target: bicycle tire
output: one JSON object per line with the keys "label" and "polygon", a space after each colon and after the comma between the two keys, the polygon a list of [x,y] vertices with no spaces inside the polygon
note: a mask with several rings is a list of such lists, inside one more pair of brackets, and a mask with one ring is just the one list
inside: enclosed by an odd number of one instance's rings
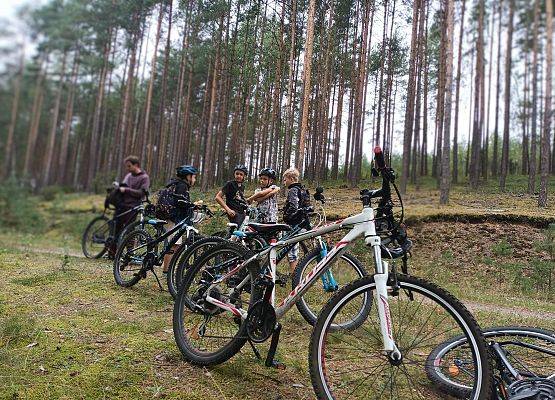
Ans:
{"label": "bicycle tire", "polygon": [[[316,285],[320,285],[320,282],[315,282],[313,286],[296,303],[296,307],[303,318],[312,326],[316,323],[317,317],[323,306],[317,307],[308,305],[307,298],[314,298],[315,301],[319,299],[326,303],[338,289],[331,292],[324,291],[316,291]],[[347,276],[343,286],[355,280],[368,275],[361,262],[353,255],[349,253],[345,253],[329,267],[332,272],[338,272],[337,263],[343,261],[354,270],[353,276]],[[292,289],[296,288],[305,276],[315,266],[310,266],[307,272],[307,267],[320,256],[320,248],[315,248],[303,257],[297,266],[294,273],[292,281]],[[354,327],[366,318],[371,309],[372,297],[368,296],[362,307],[361,311],[354,320],[343,325],[342,328],[346,329],[350,329]],[[333,294],[325,296],[329,293]]]}
{"label": "bicycle tire", "polygon": [[[399,294],[389,298],[389,307],[392,314],[397,312],[397,305],[400,317],[392,317],[393,336],[403,356],[397,366],[383,354],[383,347],[379,324],[371,323],[361,328],[365,341],[359,338],[361,345],[346,348],[345,344],[348,336],[358,339],[355,333],[350,331],[331,332],[332,320],[348,307],[348,302],[365,292],[374,292],[375,284],[373,276],[364,277],[344,287],[328,302],[319,315],[310,340],[309,357],[310,376],[316,394],[319,399],[341,399],[344,391],[351,390],[353,382],[360,382],[348,396],[351,400],[356,398],[355,392],[365,388],[362,384],[366,383],[371,386],[360,398],[381,398],[387,388],[386,397],[400,399],[411,398],[415,398],[442,399],[446,396],[436,391],[434,383],[420,377],[424,374],[424,370],[415,359],[421,356],[426,363],[427,352],[422,344],[436,337],[442,341],[443,330],[449,321],[444,320],[448,317],[453,318],[454,326],[460,328],[464,335],[471,338],[472,359],[474,360],[475,382],[470,400],[490,400],[492,384],[492,371],[485,342],[478,325],[474,318],[459,301],[447,292],[434,284],[419,278],[406,275],[398,275]],[[446,316],[441,322],[441,334],[416,342],[419,334],[436,335],[435,326],[428,330],[431,317],[438,318],[442,310]],[[335,385],[327,381],[337,378],[339,368],[348,368],[346,372],[351,375],[339,374],[339,384]],[[430,317],[421,320],[421,313],[408,309],[417,305],[416,311],[423,311],[430,309]],[[350,357],[349,351],[360,351],[361,356],[338,361],[337,357]],[[403,323],[407,323],[407,330],[414,330],[407,335],[399,332]],[[411,380],[408,370],[412,369],[419,379]],[[334,346],[343,346],[344,350],[334,353]],[[346,380],[361,374],[364,375],[358,380]],[[382,391],[378,393],[381,381],[385,382]],[[422,296],[421,303],[415,302],[416,296]],[[399,385],[402,378],[407,380],[405,386]],[[417,322],[423,321],[423,326],[419,328]],[[390,380],[387,379],[387,372],[391,373]],[[379,385],[373,394],[369,392]],[[406,302],[401,308],[401,300]],[[372,336],[372,327],[376,335]]]}
{"label": "bicycle tire", "polygon": [[[433,381],[443,392],[458,397],[464,396],[468,394],[468,388],[462,387],[450,379],[448,375],[443,373],[443,368],[449,370],[450,366],[444,367],[444,355],[457,347],[465,345],[466,341],[465,337],[458,336],[446,341],[435,348],[428,357],[428,361],[426,365],[426,373],[429,379]],[[546,343],[552,345],[551,350],[555,350],[555,332],[544,329],[538,328],[510,326],[488,328],[482,331],[486,341],[502,337],[513,338],[518,337],[538,339]],[[529,372],[536,370],[533,366],[525,365],[522,357],[519,356],[516,368],[523,367]],[[552,362],[547,364],[552,366],[550,370],[551,375],[555,374],[555,357],[552,357]]]}
{"label": "bicycle tire", "polygon": [[[129,250],[125,251],[129,245],[132,249],[138,245],[137,241],[141,241],[141,244],[145,244],[152,240],[148,232],[141,230],[136,230],[131,232],[123,239],[121,244],[117,249],[113,265],[113,273],[116,284],[123,287],[130,287],[136,285],[142,277],[139,273],[142,267],[142,261],[144,257],[144,254],[140,255],[130,254]],[[128,279],[124,278],[121,273],[126,267],[130,265],[132,257],[135,259],[134,264],[135,267],[129,270],[129,272],[137,271]],[[148,251],[145,245],[142,250],[146,253]]]}
{"label": "bicycle tire", "polygon": [[85,229],[82,238],[81,243],[82,251],[86,258],[97,259],[102,257],[106,253],[107,249],[105,244],[100,251],[96,252],[91,252],[89,248],[89,235],[94,234],[93,227],[99,222],[107,225],[109,235],[109,227],[108,223],[110,220],[106,215],[100,215],[91,220]]}
{"label": "bicycle tire", "polygon": [[195,260],[190,258],[200,256],[200,249],[206,250],[213,245],[225,242],[225,239],[210,236],[202,238],[196,239],[190,244],[182,244],[173,255],[168,267],[167,278],[167,284],[168,290],[174,301],[180,288],[180,284],[188,268],[192,265]]}
{"label": "bicycle tire", "polygon": [[[174,304],[173,319],[173,328],[175,341],[185,360],[195,365],[204,366],[216,365],[226,361],[235,355],[243,347],[247,340],[246,329],[246,323],[235,317],[230,319],[232,329],[237,332],[230,334],[229,340],[213,351],[204,351],[193,343],[200,339],[204,340],[206,331],[206,324],[210,322],[211,318],[203,325],[201,323],[193,324],[194,329],[184,328],[185,320],[198,316],[206,319],[208,312],[192,311],[193,305],[199,303],[194,298],[198,291],[194,293],[188,292],[194,281],[200,274],[200,280],[205,279],[203,267],[211,258],[221,254],[236,254],[239,259],[245,259],[250,254],[245,247],[231,242],[227,242],[212,248],[210,252],[205,252],[186,273]],[[222,312],[212,306],[207,306],[216,309],[213,313],[221,321],[230,314],[226,311]],[[250,285],[250,294],[254,291],[253,270],[249,267],[247,273],[251,274]],[[254,296],[250,296],[248,303],[250,308]],[[216,339],[223,338],[220,336],[212,336]]]}

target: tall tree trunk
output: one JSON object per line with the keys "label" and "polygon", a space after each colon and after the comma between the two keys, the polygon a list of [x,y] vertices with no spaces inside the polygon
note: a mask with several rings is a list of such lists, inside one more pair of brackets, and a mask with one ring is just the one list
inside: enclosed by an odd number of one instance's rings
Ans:
{"label": "tall tree trunk", "polygon": [[449,190],[451,181],[450,164],[450,130],[452,102],[453,58],[454,15],[454,0],[445,0],[446,14],[446,37],[444,62],[446,63],[445,70],[445,120],[443,128],[443,145],[441,165],[440,188],[440,204],[447,204],[449,199]]}
{"label": "tall tree trunk", "polygon": [[412,29],[411,40],[411,47],[409,65],[409,79],[407,91],[407,101],[405,114],[403,146],[402,167],[400,189],[402,194],[406,193],[407,184],[409,176],[409,170],[411,154],[410,155],[414,115],[415,94],[416,76],[416,65],[415,61],[416,57],[418,30],[418,22],[419,10],[421,6],[421,0],[414,0],[413,7]]}
{"label": "tall tree trunk", "polygon": [[299,145],[296,152],[296,161],[297,167],[302,174],[304,171],[305,142],[308,130],[309,107],[311,88],[311,78],[312,60],[314,31],[314,18],[316,5],[314,0],[309,0],[309,4],[307,24],[307,35],[305,47],[305,51],[303,77],[303,90],[302,109],[301,126],[299,134]]}
{"label": "tall tree trunk", "polygon": [[459,109],[460,87],[461,77],[462,55],[465,16],[466,4],[466,0],[462,0],[462,4],[459,36],[458,59],[456,81],[455,106],[454,128],[453,145],[453,172],[452,179],[453,183],[458,183],[458,137],[459,115]]}
{"label": "tall tree trunk", "polygon": [[35,153],[36,142],[37,138],[43,99],[43,89],[42,85],[46,74],[47,64],[47,56],[44,56],[39,65],[39,69],[34,91],[34,98],[30,118],[31,116],[27,143],[23,171],[23,175],[26,179],[31,172],[33,165],[33,157]]}
{"label": "tall tree trunk", "polygon": [[71,75],[72,76],[66,106],[62,136],[60,148],[60,155],[58,159],[58,175],[57,180],[58,184],[64,184],[65,180],[68,175],[66,170],[67,166],[68,151],[69,137],[73,118],[74,98],[77,82],[78,72],[80,63],[79,56],[79,50],[77,50],[74,56],[73,65]]}
{"label": "tall tree trunk", "polygon": [[535,0],[534,5],[533,43],[532,70],[532,100],[531,127],[530,137],[531,136],[529,164],[528,194],[534,194],[536,186],[537,156],[537,112],[538,104],[541,100],[538,97],[538,63],[539,32],[540,0]]}
{"label": "tall tree trunk", "polygon": [[549,168],[550,136],[552,113],[552,90],[553,36],[553,6],[552,1],[548,0],[546,3],[546,62],[545,85],[545,99],[544,122],[544,127],[541,143],[541,165],[540,188],[538,200],[538,207],[547,207],[547,192]]}
{"label": "tall tree trunk", "polygon": [[505,100],[503,142],[501,167],[500,182],[500,187],[501,191],[505,191],[505,187],[509,164],[509,138],[510,120],[511,86],[512,54],[513,25],[514,17],[514,0],[509,0],[509,16],[507,40],[506,51],[507,51],[505,63],[505,92],[504,94]]}
{"label": "tall tree trunk", "polygon": [[4,178],[8,176],[15,176],[15,170],[16,158],[14,140],[14,133],[17,121],[18,109],[20,96],[21,82],[24,66],[24,52],[22,51],[18,70],[14,84],[14,93],[12,103],[10,121],[8,128],[6,143],[3,169],[1,172]]}
{"label": "tall tree trunk", "polygon": [[153,136],[151,132],[150,119],[154,83],[156,75],[157,65],[158,48],[161,34],[161,29],[165,8],[165,4],[163,1],[160,5],[154,47],[152,55],[150,73],[150,77],[147,89],[144,114],[144,118],[142,126],[143,131],[141,135],[141,148],[140,157],[146,165],[146,169],[150,172],[153,160],[152,140]]}
{"label": "tall tree trunk", "polygon": [[482,111],[481,100],[483,95],[484,51],[484,9],[485,7],[484,0],[480,0],[479,7],[478,32],[476,52],[476,69],[474,85],[474,101],[475,105],[474,110],[472,142],[470,165],[470,184],[473,189],[477,188],[479,181],[480,173],[482,134],[482,127],[484,116]]}
{"label": "tall tree trunk", "polygon": [[499,18],[498,25],[498,36],[497,40],[498,44],[497,49],[497,66],[496,91],[495,122],[494,131],[493,152],[493,156],[491,168],[493,177],[498,177],[498,152],[499,130],[499,115],[500,103],[501,81],[501,40],[502,28],[503,10],[502,6],[503,0],[499,0],[498,11]]}
{"label": "tall tree trunk", "polygon": [[58,118],[65,77],[66,60],[67,56],[67,50],[63,52],[62,62],[58,88],[52,112],[52,117],[45,153],[42,178],[41,181],[42,186],[45,186],[51,182],[51,174],[53,159],[54,146],[56,137],[56,133],[58,125]]}

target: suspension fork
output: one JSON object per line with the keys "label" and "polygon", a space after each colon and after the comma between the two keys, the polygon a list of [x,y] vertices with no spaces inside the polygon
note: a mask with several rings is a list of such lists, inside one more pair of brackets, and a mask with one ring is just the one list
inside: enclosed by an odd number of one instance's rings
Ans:
{"label": "suspension fork", "polygon": [[370,236],[366,238],[366,244],[372,247],[374,252],[374,257],[376,264],[376,273],[374,277],[376,288],[374,295],[377,306],[381,332],[384,345],[384,351],[394,360],[401,360],[401,354],[394,341],[393,334],[392,323],[388,298],[388,291],[387,287],[388,275],[388,263],[381,258],[381,252],[380,248],[381,240],[379,236]]}

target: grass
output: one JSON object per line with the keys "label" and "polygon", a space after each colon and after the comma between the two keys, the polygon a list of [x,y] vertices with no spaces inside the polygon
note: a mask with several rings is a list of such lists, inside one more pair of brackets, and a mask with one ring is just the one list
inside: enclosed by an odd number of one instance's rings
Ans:
{"label": "grass", "polygon": [[[285,316],[278,356],[289,367],[284,371],[264,368],[246,345],[239,355],[222,365],[209,369],[193,367],[183,361],[173,339],[171,296],[160,292],[152,276],[130,289],[119,288],[114,284],[110,263],[105,260],[89,260],[78,257],[80,236],[86,224],[102,206],[102,196],[55,194],[54,200],[37,199],[39,211],[47,222],[41,233],[24,233],[4,228],[0,231],[0,376],[0,398],[61,399],[85,398],[248,399],[313,399],[313,394],[308,373],[308,346],[311,329],[294,309]],[[483,186],[477,196],[462,185],[453,188],[450,207],[438,207],[436,191],[432,182],[423,182],[419,191],[411,187],[406,198],[409,234],[416,241],[409,271],[440,284],[466,303],[483,326],[504,325],[527,325],[555,329],[555,305],[552,294],[541,287],[534,289],[534,265],[550,260],[548,251],[534,244],[544,239],[543,223],[555,219],[555,206],[540,211],[534,206],[535,197],[522,194],[515,189],[524,183],[510,181],[507,193],[499,194],[492,185]],[[359,211],[358,190],[335,184],[326,189],[327,207],[332,217],[343,217]],[[523,220],[518,224],[497,220],[481,223],[469,222],[468,216],[486,221],[489,215],[512,215]],[[368,266],[370,261],[368,249],[358,243],[350,250]],[[224,222],[220,219],[208,221],[204,229],[217,230]],[[264,355],[270,343],[259,345]],[[433,222],[440,216],[448,222]]]}

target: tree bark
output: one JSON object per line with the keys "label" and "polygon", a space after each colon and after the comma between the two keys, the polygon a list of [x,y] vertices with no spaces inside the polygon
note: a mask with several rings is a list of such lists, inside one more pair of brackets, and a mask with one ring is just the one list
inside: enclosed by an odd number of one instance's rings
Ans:
{"label": "tree bark", "polygon": [[305,141],[308,133],[309,104],[310,100],[311,86],[312,55],[313,51],[314,27],[314,18],[316,5],[314,0],[309,0],[309,5],[307,21],[307,37],[306,39],[303,76],[303,90],[302,109],[301,126],[299,134],[299,146],[296,152],[296,161],[297,167],[302,174],[304,170]]}
{"label": "tree bark", "polygon": [[58,88],[52,113],[51,123],[45,153],[42,178],[41,182],[42,186],[46,186],[51,180],[51,174],[53,159],[53,154],[57,128],[58,126],[58,118],[62,93],[65,77],[66,60],[67,56],[67,50],[63,52],[62,62]]}
{"label": "tree bark", "polygon": [[500,180],[500,190],[505,192],[505,187],[509,164],[509,131],[510,127],[511,83],[512,55],[513,24],[514,18],[514,0],[509,0],[509,15],[507,39],[506,51],[507,51],[505,62],[505,91],[504,95],[505,99],[504,122],[502,156]]}
{"label": "tree bark", "polygon": [[533,41],[532,70],[532,103],[530,141],[529,173],[528,186],[528,194],[534,194],[536,186],[537,158],[537,116],[538,102],[541,101],[538,97],[538,62],[539,30],[540,0],[535,0],[534,5]]}
{"label": "tree bark", "polygon": [[446,63],[445,70],[445,108],[443,132],[443,145],[441,166],[440,187],[440,204],[447,204],[449,199],[449,192],[451,180],[450,165],[450,130],[452,102],[453,58],[453,42],[454,20],[454,0],[445,0],[446,4],[446,37],[444,62]]}
{"label": "tree bark", "polygon": [[543,128],[543,134],[541,142],[541,165],[540,188],[538,200],[538,207],[547,207],[547,194],[549,167],[550,137],[552,114],[552,98],[553,44],[553,6],[552,1],[548,0],[546,3],[546,62],[545,85],[544,127]]}
{"label": "tree bark", "polygon": [[14,85],[14,93],[12,102],[11,113],[6,142],[3,171],[1,172],[4,178],[8,176],[15,176],[16,152],[16,146],[14,146],[14,133],[17,121],[18,110],[21,90],[21,82],[24,66],[24,51],[22,50],[20,61]]}

